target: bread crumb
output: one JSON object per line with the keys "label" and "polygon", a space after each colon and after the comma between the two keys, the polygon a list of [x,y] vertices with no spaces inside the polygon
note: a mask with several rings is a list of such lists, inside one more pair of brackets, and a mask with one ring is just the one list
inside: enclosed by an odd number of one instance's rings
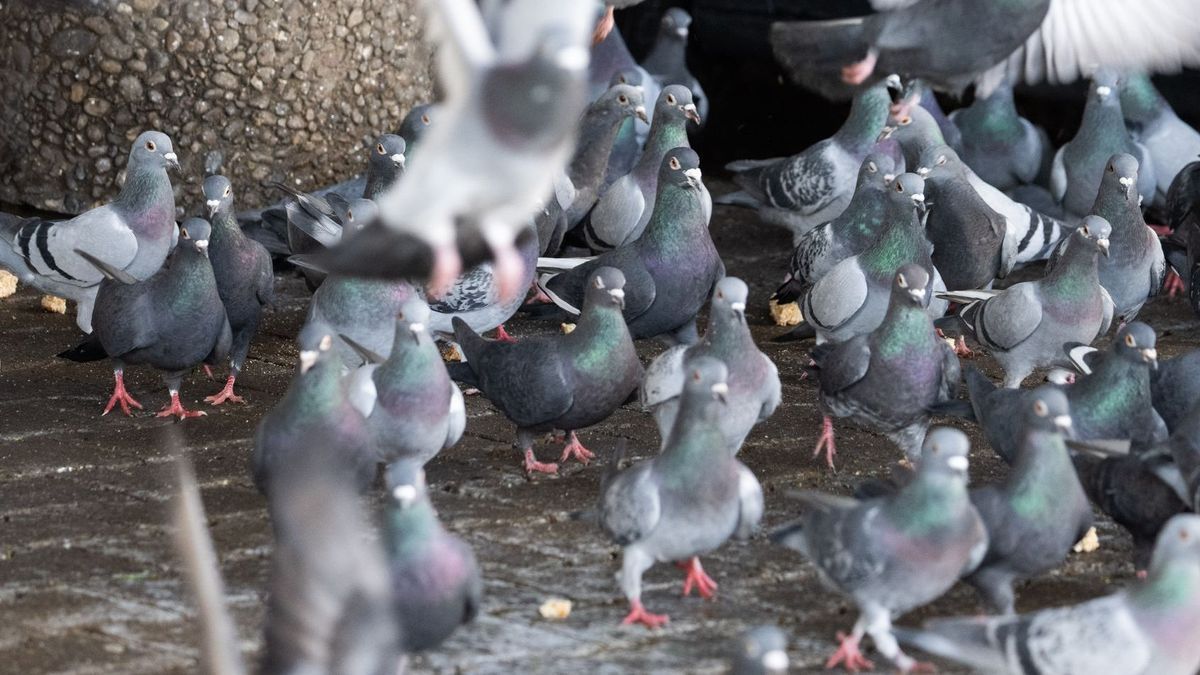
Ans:
{"label": "bread crumb", "polygon": [[572,601],[562,598],[550,598],[543,602],[539,608],[539,613],[542,618],[550,620],[564,620],[569,616],[572,609]]}
{"label": "bread crumb", "polygon": [[1100,549],[1100,544],[1096,528],[1093,525],[1087,532],[1082,539],[1073,546],[1074,553],[1090,553]]}
{"label": "bread crumb", "polygon": [[18,285],[18,280],[16,276],[5,270],[0,270],[0,298],[5,298],[11,296],[16,292]]}
{"label": "bread crumb", "polygon": [[46,310],[53,313],[61,314],[65,314],[67,310],[67,304],[65,299],[50,295],[43,295],[41,298],[41,306]]}
{"label": "bread crumb", "polygon": [[794,302],[784,304],[780,304],[773,299],[769,301],[769,310],[772,318],[776,325],[784,327],[796,326],[803,322],[803,316],[798,304]]}

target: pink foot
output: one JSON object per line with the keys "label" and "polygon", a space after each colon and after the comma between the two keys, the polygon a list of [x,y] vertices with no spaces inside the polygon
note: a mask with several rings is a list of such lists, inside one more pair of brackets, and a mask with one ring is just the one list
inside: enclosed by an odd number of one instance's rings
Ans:
{"label": "pink foot", "polygon": [[532,286],[533,294],[527,301],[528,304],[550,304],[553,302],[547,294],[539,287],[535,284]]}
{"label": "pink foot", "polygon": [[955,353],[962,358],[972,358],[974,355],[973,351],[967,346],[964,336],[960,335],[957,339],[955,345]]}
{"label": "pink foot", "polygon": [[876,51],[870,50],[864,59],[855,63],[843,67],[841,73],[842,80],[847,84],[854,85],[862,84],[873,72],[877,59]]}
{"label": "pink foot", "polygon": [[662,614],[652,614],[646,611],[640,600],[635,599],[630,601],[630,613],[621,621],[622,625],[630,625],[638,623],[642,624],[649,628],[657,628],[669,623],[669,619],[668,615]]}
{"label": "pink foot", "polygon": [[531,448],[524,451],[524,460],[523,467],[527,475],[531,476],[534,473],[558,474],[558,465],[554,463],[542,463],[537,461]]}
{"label": "pink foot", "polygon": [[207,363],[202,366],[207,378],[210,380],[214,380],[216,379],[213,372],[211,367]]}
{"label": "pink foot", "polygon": [[123,413],[127,416],[131,416],[130,406],[140,410],[144,407],[130,395],[125,388],[123,381],[123,371],[114,371],[115,384],[113,393],[102,412],[102,416],[106,415],[112,410],[115,405],[119,405]]}
{"label": "pink foot", "polygon": [[434,261],[429,280],[426,287],[429,297],[433,299],[440,299],[451,289],[462,269],[462,261],[454,244],[448,244],[434,248]]}
{"label": "pink foot", "polygon": [[859,648],[860,639],[838,631],[837,638],[840,642],[839,648],[828,658],[825,664],[825,669],[831,669],[839,665],[851,672],[857,672],[861,670],[870,670],[874,668],[874,663],[864,657]]}
{"label": "pink foot", "polygon": [[819,457],[822,451],[825,451],[827,464],[830,469],[835,469],[833,459],[836,454],[836,448],[834,432],[831,417],[826,415],[823,419],[821,436],[819,438],[813,453],[814,458]]}
{"label": "pink foot", "polygon": [[1147,570],[1143,569],[1136,571],[1136,577],[1140,580],[1145,580],[1148,575]]}
{"label": "pink foot", "polygon": [[574,458],[586,465],[595,457],[594,453],[584,447],[578,439],[574,431],[567,434],[569,440],[567,444],[564,448],[560,459],[560,463],[565,463],[569,458]]}
{"label": "pink foot", "polygon": [[234,385],[236,377],[230,374],[223,389],[216,394],[206,397],[204,400],[214,405],[220,405],[227,401],[238,403],[245,403],[244,398],[239,396],[234,393]]}
{"label": "pink foot", "polygon": [[615,24],[614,13],[614,6],[608,5],[604,14],[595,27],[593,35],[593,45],[598,44],[606,39],[608,35],[613,29]]}
{"label": "pink foot", "polygon": [[193,418],[208,415],[203,411],[190,411],[185,409],[180,402],[178,392],[172,390],[170,393],[171,398],[171,402],[157,413],[156,417],[166,417],[175,416],[179,419]]}
{"label": "pink foot", "polygon": [[1185,293],[1186,289],[1183,280],[1173,269],[1168,269],[1166,277],[1163,284],[1162,290],[1169,298],[1173,298],[1177,295]]}
{"label": "pink foot", "polygon": [[705,599],[713,598],[718,585],[713,579],[706,574],[702,567],[698,557],[693,557],[686,563],[678,563],[679,567],[686,570],[683,593],[684,598],[688,596],[694,586],[701,597]]}
{"label": "pink foot", "polygon": [[502,324],[496,327],[495,340],[500,342],[513,343],[517,341],[513,336],[506,331],[504,325]]}
{"label": "pink foot", "polygon": [[1158,235],[1164,237],[1168,236],[1173,232],[1168,226],[1164,225],[1153,225],[1147,224],[1148,227]]}

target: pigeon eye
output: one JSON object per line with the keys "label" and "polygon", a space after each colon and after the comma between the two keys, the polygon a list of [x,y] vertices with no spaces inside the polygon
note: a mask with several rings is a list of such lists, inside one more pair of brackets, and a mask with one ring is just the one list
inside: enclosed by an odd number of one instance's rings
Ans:
{"label": "pigeon eye", "polygon": [[897,285],[901,288],[908,288],[908,283],[906,277],[902,274],[898,274],[896,280]]}
{"label": "pigeon eye", "polygon": [[355,218],[354,217],[353,211],[348,211],[346,215],[346,218],[347,222],[354,222]]}
{"label": "pigeon eye", "polygon": [[1087,226],[1083,226],[1081,229],[1082,234],[1086,236],[1090,236],[1090,232]]}
{"label": "pigeon eye", "polygon": [[1136,347],[1136,341],[1133,335],[1127,334],[1125,337],[1125,344],[1130,347]]}
{"label": "pigeon eye", "polygon": [[700,381],[702,376],[701,375],[700,371],[697,370],[692,372],[692,379],[695,381],[699,382]]}
{"label": "pigeon eye", "polygon": [[1033,409],[1036,415],[1040,417],[1045,417],[1048,413],[1048,408],[1046,404],[1041,400],[1037,400],[1034,405]]}
{"label": "pigeon eye", "polygon": [[1111,165],[1108,165],[1107,169],[1109,173],[1114,173],[1115,169],[1114,165],[1110,164]]}
{"label": "pigeon eye", "polygon": [[679,160],[675,157],[671,157],[669,163],[670,168],[673,170],[679,170],[681,166]]}
{"label": "pigeon eye", "polygon": [[376,147],[376,152],[381,155],[387,154],[386,153],[386,151],[382,143],[378,143]]}
{"label": "pigeon eye", "polygon": [[146,149],[152,152],[156,151],[157,147],[154,141],[148,140],[145,144]]}
{"label": "pigeon eye", "polygon": [[1188,531],[1186,530],[1181,530],[1179,537],[1181,541],[1188,541],[1188,540],[1190,536]]}
{"label": "pigeon eye", "polygon": [[622,94],[623,95],[619,95],[618,100],[620,104],[624,105],[628,103],[628,98],[627,96]]}
{"label": "pigeon eye", "polygon": [[430,118],[427,114],[423,114],[420,119],[421,119],[421,121],[424,125],[428,125],[432,122]]}
{"label": "pigeon eye", "polygon": [[226,188],[224,192],[224,196],[227,197],[231,195],[231,186]]}
{"label": "pigeon eye", "polygon": [[868,170],[873,173],[877,172],[878,171],[877,166],[874,162],[869,162],[868,165]]}
{"label": "pigeon eye", "polygon": [[900,124],[906,126],[910,124],[911,124],[912,119],[911,118],[906,116],[900,120]]}
{"label": "pigeon eye", "polygon": [[186,228],[181,227],[179,233],[181,238],[186,239],[190,239],[190,237]]}
{"label": "pigeon eye", "polygon": [[397,314],[397,319],[401,321],[405,320],[405,316],[403,312],[402,311]]}
{"label": "pigeon eye", "polygon": [[939,165],[944,165],[947,161],[945,156],[944,155],[940,155],[937,161],[938,166]]}
{"label": "pigeon eye", "polygon": [[670,105],[675,105],[677,101],[676,102],[676,98],[672,94],[668,94],[666,98],[666,102]]}
{"label": "pigeon eye", "polygon": [[896,191],[900,193],[904,193],[904,189],[903,185],[898,182],[896,184]]}

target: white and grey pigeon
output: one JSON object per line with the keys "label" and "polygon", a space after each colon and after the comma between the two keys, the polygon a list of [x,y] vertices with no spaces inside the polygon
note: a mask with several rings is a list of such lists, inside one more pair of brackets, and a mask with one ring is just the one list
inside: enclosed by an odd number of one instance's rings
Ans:
{"label": "white and grey pigeon", "polygon": [[721,360],[729,370],[728,384],[729,392],[727,408],[719,423],[731,452],[736,454],[753,427],[770,417],[781,402],[782,394],[777,368],[768,356],[759,351],[750,332],[745,316],[748,288],[744,281],[735,277],[725,277],[717,283],[710,306],[708,331],[700,342],[691,346],[678,345],[669,349],[655,359],[647,369],[640,391],[640,400],[643,408],[653,411],[660,435],[665,442],[678,414],[688,366],[693,360],[702,356],[710,356]]}
{"label": "white and grey pigeon", "polygon": [[1180,119],[1170,105],[1155,88],[1149,76],[1144,73],[1131,72],[1124,74],[1119,83],[1121,105],[1126,126],[1133,138],[1148,149],[1154,168],[1156,188],[1153,204],[1164,205],[1172,182],[1186,165],[1200,157],[1200,132]]}
{"label": "white and grey pigeon", "polygon": [[680,7],[671,7],[662,15],[657,36],[651,50],[643,60],[641,64],[661,86],[676,84],[684,85],[691,91],[702,121],[708,119],[709,101],[700,82],[687,67],[686,56],[690,26],[693,19],[686,10]]}
{"label": "white and grey pigeon", "polygon": [[111,202],[64,221],[49,221],[39,218],[0,218],[0,268],[9,270],[23,283],[47,293],[76,301],[76,323],[86,334],[92,331],[92,312],[98,288],[106,275],[76,252],[81,250],[140,281],[148,279],[161,268],[177,237],[174,196],[167,169],[180,166],[170,138],[161,132],[145,131],[133,141],[126,169],[126,179],[118,196]]}

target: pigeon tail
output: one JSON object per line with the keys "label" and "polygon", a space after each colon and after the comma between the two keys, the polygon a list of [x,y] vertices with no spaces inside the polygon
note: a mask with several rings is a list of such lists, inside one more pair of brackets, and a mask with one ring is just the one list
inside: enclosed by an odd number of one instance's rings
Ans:
{"label": "pigeon tail", "polygon": [[105,359],[109,356],[104,349],[98,337],[93,333],[80,343],[74,347],[57,354],[56,357],[78,362],[92,362]]}

